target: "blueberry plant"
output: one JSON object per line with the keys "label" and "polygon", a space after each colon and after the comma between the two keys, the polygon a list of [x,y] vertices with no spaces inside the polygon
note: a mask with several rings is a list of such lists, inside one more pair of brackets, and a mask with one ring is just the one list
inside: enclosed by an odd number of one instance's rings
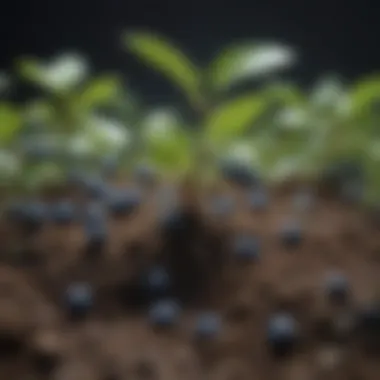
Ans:
{"label": "blueberry plant", "polygon": [[[147,321],[152,327],[165,330],[175,328],[180,322],[184,304],[196,292],[206,294],[209,279],[226,263],[224,249],[230,250],[229,265],[259,267],[265,258],[265,241],[248,231],[240,231],[231,238],[232,232],[217,228],[183,212],[176,185],[189,180],[200,193],[213,181],[219,185],[221,177],[243,189],[246,208],[255,215],[264,215],[270,206],[273,195],[266,190],[266,182],[280,182],[287,177],[312,180],[320,176],[328,183],[336,186],[344,200],[375,202],[380,194],[380,131],[377,125],[380,95],[380,77],[367,77],[349,86],[337,77],[324,77],[308,92],[279,77],[281,71],[292,67],[297,62],[297,53],[287,46],[270,43],[243,43],[226,47],[207,64],[201,65],[163,37],[145,31],[131,31],[122,36],[124,47],[142,62],[162,74],[182,92],[191,112],[188,118],[176,108],[146,109],[117,75],[109,74],[90,78],[89,65],[82,56],[65,54],[47,62],[27,58],[19,59],[16,68],[16,77],[36,87],[42,96],[23,105],[12,104],[6,96],[10,83],[8,76],[0,74],[0,202],[16,198],[5,210],[8,222],[26,233],[20,241],[32,245],[33,241],[28,239],[49,222],[59,229],[80,222],[86,247],[84,257],[93,263],[103,256],[112,237],[110,219],[126,220],[146,201],[145,190],[160,182],[170,187],[155,187],[160,243],[152,261],[143,268],[130,288],[150,304],[147,310]],[[267,344],[274,354],[286,354],[296,348],[302,334],[298,321],[289,310],[276,310],[269,318],[266,333]],[[80,280],[65,287],[63,304],[69,317],[80,320],[91,314],[98,299],[94,285]],[[223,315],[214,309],[196,316],[193,331],[195,341],[204,343],[214,341],[223,333]],[[238,199],[217,185],[218,190],[207,203],[210,220],[224,223],[241,206]],[[277,235],[279,245],[294,254],[307,238],[305,224],[296,214],[281,226]],[[350,282],[343,271],[335,271],[326,276],[324,287],[325,298],[332,304],[349,304],[351,292]],[[75,202],[69,195],[52,202],[42,196],[45,188],[53,185],[77,185],[86,191],[87,202]],[[370,304],[359,313],[359,324],[365,335],[378,337],[380,314],[378,305]],[[313,208],[313,197],[306,191],[295,195],[294,210],[303,212]],[[129,287],[122,287],[123,297],[129,300]],[[118,185],[121,176],[124,188]]]}
{"label": "blueberry plant", "polygon": [[163,38],[146,32],[131,32],[125,34],[124,41],[127,48],[144,63],[163,74],[183,92],[196,116],[193,125],[187,125],[187,133],[178,125],[166,131],[166,140],[155,144],[154,150],[161,151],[156,160],[168,158],[169,152],[173,152],[172,164],[177,163],[179,170],[185,171],[195,168],[197,177],[215,175],[215,164],[230,153],[241,147],[247,151],[251,147],[241,143],[267,108],[266,98],[256,91],[245,91],[240,93],[236,89],[244,80],[265,78],[293,64],[296,58],[295,51],[283,45],[246,43],[239,45],[233,45],[224,49],[206,67],[200,67],[182,51]]}

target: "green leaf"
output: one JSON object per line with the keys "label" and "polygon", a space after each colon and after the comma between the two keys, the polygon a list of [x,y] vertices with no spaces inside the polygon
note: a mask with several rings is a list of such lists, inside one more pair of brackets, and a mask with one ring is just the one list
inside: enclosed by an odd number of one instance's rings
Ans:
{"label": "green leaf", "polygon": [[279,104],[286,106],[298,106],[305,105],[307,100],[305,96],[299,88],[293,84],[281,82],[273,83],[268,85],[263,89],[262,94],[268,102]]}
{"label": "green leaf", "polygon": [[78,101],[81,109],[86,110],[91,110],[97,107],[107,105],[118,99],[121,92],[121,84],[120,79],[116,76],[103,76],[98,78],[93,79],[90,83],[85,86],[84,90],[80,93]]}
{"label": "green leaf", "polygon": [[42,78],[41,68],[39,63],[38,60],[37,60],[33,58],[26,57],[19,59],[16,63],[16,69],[20,77],[25,80],[31,82],[35,84],[40,84],[43,79]]}
{"label": "green leaf", "polygon": [[191,142],[181,123],[180,115],[170,109],[158,109],[150,111],[142,122],[142,136],[149,160],[157,167],[167,172],[180,172],[188,170],[192,162],[191,146]]}
{"label": "green leaf", "polygon": [[184,53],[163,38],[147,32],[133,32],[125,34],[124,41],[127,48],[144,63],[160,72],[164,75],[176,85],[182,89],[192,102],[199,102],[201,97],[200,86],[200,75],[194,63],[189,60]]}
{"label": "green leaf", "polygon": [[190,147],[190,142],[186,134],[178,129],[165,136],[151,138],[147,143],[148,152],[148,156],[159,169],[170,172],[186,171],[191,167],[192,157]]}
{"label": "green leaf", "polygon": [[296,55],[294,51],[288,47],[283,45],[269,44],[256,44],[248,44],[237,45],[227,48],[211,62],[208,72],[210,82],[213,89],[219,90],[223,90],[240,81],[251,78],[258,78],[290,67],[296,62]]}
{"label": "green leaf", "polygon": [[374,75],[369,77],[364,78],[354,85],[350,92],[350,96],[352,104],[352,114],[356,116],[367,116],[373,112],[376,105],[380,103],[380,75]]}
{"label": "green leaf", "polygon": [[20,113],[18,111],[14,106],[4,103],[0,105],[0,145],[4,145],[12,141],[12,140],[17,134],[21,128],[22,125]]}
{"label": "green leaf", "polygon": [[250,129],[253,124],[262,114],[266,108],[266,104],[262,98],[256,95],[249,94],[237,98],[222,104],[211,113],[207,119],[205,125],[205,138],[219,149],[221,149],[232,140],[239,138]]}

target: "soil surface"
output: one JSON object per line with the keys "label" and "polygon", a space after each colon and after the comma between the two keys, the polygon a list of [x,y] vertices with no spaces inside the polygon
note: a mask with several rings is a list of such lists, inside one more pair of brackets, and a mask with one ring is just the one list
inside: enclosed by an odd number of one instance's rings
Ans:
{"label": "soil surface", "polygon": [[[128,217],[109,220],[109,238],[102,254],[90,260],[86,257],[85,241],[82,227],[76,223],[66,226],[45,225],[41,231],[28,236],[9,223],[0,226],[0,238],[2,261],[0,268],[0,378],[18,380],[131,380],[197,380],[201,379],[224,380],[372,380],[378,380],[380,375],[380,357],[365,349],[360,338],[351,330],[354,311],[378,298],[380,286],[380,233],[366,211],[357,206],[345,204],[336,199],[317,194],[312,206],[296,211],[294,204],[295,189],[291,187],[270,192],[268,209],[253,211],[248,207],[244,191],[227,189],[237,202],[236,209],[228,216],[213,216],[208,213],[209,200],[206,196],[199,212],[200,225],[195,221],[192,229],[176,240],[163,234],[158,227],[157,216],[164,201],[157,190],[148,195],[138,211]],[[134,294],[134,280],[148,264],[161,261],[171,270],[176,286],[176,297],[183,310],[177,326],[162,332],[152,328],[147,317],[147,305]],[[285,310],[293,314],[300,325],[301,341],[293,354],[283,359],[273,358],[266,344],[266,327],[269,316],[278,310]],[[95,305],[85,320],[73,321],[68,318],[62,306],[62,295],[71,281],[89,281],[95,289]],[[324,274],[333,269],[343,271],[349,279],[352,292],[350,301],[343,306],[330,306],[322,290]],[[203,310],[219,311],[223,319],[223,327],[218,337],[206,342],[195,342],[193,332],[196,315]],[[230,250],[233,237],[250,232],[260,240],[260,257],[258,261],[245,264],[237,263]],[[296,219],[304,229],[304,238],[300,245],[291,249],[284,247],[278,233],[285,221]]]}

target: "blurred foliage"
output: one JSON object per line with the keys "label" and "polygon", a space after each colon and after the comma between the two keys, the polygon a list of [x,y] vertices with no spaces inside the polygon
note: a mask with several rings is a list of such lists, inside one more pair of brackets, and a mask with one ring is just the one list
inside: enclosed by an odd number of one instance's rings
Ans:
{"label": "blurred foliage", "polygon": [[[5,72],[0,75],[0,180],[5,185],[16,183],[27,189],[37,189],[47,183],[62,181],[73,166],[79,167],[98,164],[104,156],[115,155],[120,161],[120,167],[131,168],[131,164],[141,161],[151,163],[165,173],[183,173],[202,162],[200,170],[207,167],[207,160],[216,162],[225,157],[241,160],[258,167],[267,178],[278,181],[290,174],[302,176],[315,176],[330,164],[338,160],[352,158],[363,165],[369,180],[367,199],[376,200],[380,191],[380,130],[376,123],[380,112],[380,75],[370,76],[350,85],[333,76],[321,77],[310,91],[305,91],[293,83],[281,79],[281,72],[294,66],[298,60],[298,53],[288,46],[272,43],[245,42],[225,47],[203,68],[180,49],[162,36],[144,31],[131,31],[123,35],[123,46],[144,64],[161,73],[184,93],[197,116],[196,122],[187,120],[174,108],[146,109],[118,75],[105,74],[93,77],[88,63],[82,55],[69,53],[44,61],[33,58],[20,58],[15,65],[18,78],[38,87],[44,94],[42,98],[32,99],[24,106],[15,105],[6,100],[4,94],[11,84],[11,79]],[[229,93],[229,89],[240,82],[253,79],[258,85],[255,91]]]}

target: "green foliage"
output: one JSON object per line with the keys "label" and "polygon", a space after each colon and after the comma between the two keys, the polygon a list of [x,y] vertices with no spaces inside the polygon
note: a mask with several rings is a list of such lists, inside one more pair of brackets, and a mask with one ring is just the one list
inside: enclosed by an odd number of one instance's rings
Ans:
{"label": "green foliage", "polygon": [[224,49],[213,61],[208,69],[209,81],[212,88],[216,90],[224,90],[237,83],[250,78],[260,78],[290,67],[295,63],[296,57],[295,52],[288,47],[274,44],[259,44],[247,43],[245,44],[238,44]]}
{"label": "green foliage", "polygon": [[21,117],[17,108],[11,104],[5,103],[1,103],[0,106],[0,147],[9,144],[16,136],[20,130],[22,125]]}
{"label": "green foliage", "polygon": [[79,104],[80,109],[86,111],[95,109],[99,107],[108,105],[116,101],[120,95],[122,90],[120,78],[116,76],[100,76],[102,77],[95,78],[91,81],[85,85],[84,89],[77,95],[77,101]]}
{"label": "green foliage", "polygon": [[231,100],[224,103],[219,106],[209,114],[205,121],[205,139],[220,149],[224,149],[229,142],[241,137],[253,124],[264,111],[266,106],[265,101],[256,94],[248,94]]}
{"label": "green foliage", "polygon": [[[260,169],[264,177],[277,181],[288,175],[315,176],[328,164],[347,157],[362,163],[369,179],[368,200],[378,200],[380,192],[380,130],[376,124],[380,111],[380,77],[376,75],[364,78],[350,86],[344,83],[335,76],[322,77],[308,93],[292,82],[284,82],[276,75],[297,63],[297,53],[285,45],[270,43],[243,43],[225,47],[206,67],[198,67],[183,51],[161,36],[144,31],[134,31],[124,35],[123,41],[127,49],[146,65],[161,73],[185,94],[196,115],[195,120],[186,120],[178,111],[171,108],[146,111],[129,88],[125,89],[118,75],[105,75],[89,78],[89,66],[81,55],[66,54],[44,61],[31,58],[19,59],[16,68],[20,77],[44,91],[45,98],[33,100],[21,108],[9,102],[0,102],[0,180],[9,186],[13,185],[28,191],[37,191],[46,185],[63,181],[67,170],[73,166],[93,170],[105,155],[116,155],[130,168],[136,161],[151,163],[165,174],[182,175],[195,168],[199,178],[205,174],[213,176],[216,171],[215,162],[217,158],[230,157],[254,165]],[[38,164],[26,161],[24,142],[43,141],[42,136],[53,143],[62,159],[42,159]],[[229,90],[237,84],[252,79],[260,86],[254,93],[237,93]],[[0,92],[8,86],[8,77],[0,76]]]}
{"label": "green foliage", "polygon": [[179,49],[158,35],[146,32],[131,32],[124,35],[124,43],[128,49],[145,63],[154,69],[162,73],[177,86],[182,89],[191,102],[197,103],[201,97],[201,89],[200,74],[195,64]]}

